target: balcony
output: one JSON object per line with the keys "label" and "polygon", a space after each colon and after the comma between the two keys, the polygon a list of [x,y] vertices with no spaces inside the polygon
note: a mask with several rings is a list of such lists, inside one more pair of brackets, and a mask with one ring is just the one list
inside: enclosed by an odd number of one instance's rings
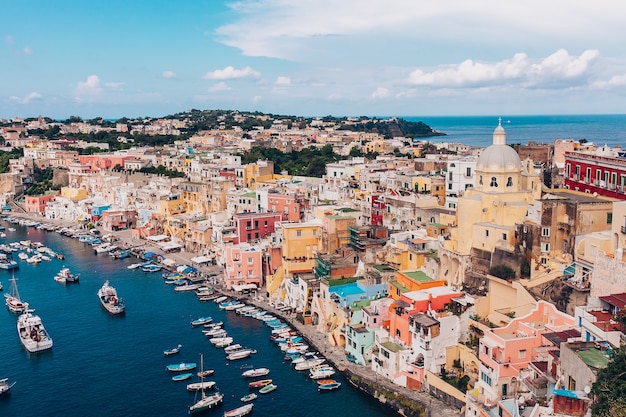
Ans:
{"label": "balcony", "polygon": [[621,226],[620,230],[622,234],[626,234],[626,224],[625,226]]}

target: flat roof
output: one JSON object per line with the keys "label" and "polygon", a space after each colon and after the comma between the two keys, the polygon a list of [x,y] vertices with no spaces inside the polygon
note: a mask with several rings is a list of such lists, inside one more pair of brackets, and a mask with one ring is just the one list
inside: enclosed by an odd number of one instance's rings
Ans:
{"label": "flat roof", "polygon": [[416,281],[425,283],[428,282],[433,282],[434,280],[423,272],[424,271],[402,271],[403,274]]}

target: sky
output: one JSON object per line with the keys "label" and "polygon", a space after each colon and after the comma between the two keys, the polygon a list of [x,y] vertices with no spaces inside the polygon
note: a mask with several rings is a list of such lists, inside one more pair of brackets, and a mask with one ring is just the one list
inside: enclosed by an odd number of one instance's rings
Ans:
{"label": "sky", "polygon": [[109,0],[100,2],[60,0],[27,0],[3,2],[0,30],[0,118],[48,116],[59,120],[74,115],[84,118],[157,117],[193,109],[224,109],[304,116],[411,116],[583,114],[622,114],[626,106],[626,2],[611,0],[469,0],[177,0]]}

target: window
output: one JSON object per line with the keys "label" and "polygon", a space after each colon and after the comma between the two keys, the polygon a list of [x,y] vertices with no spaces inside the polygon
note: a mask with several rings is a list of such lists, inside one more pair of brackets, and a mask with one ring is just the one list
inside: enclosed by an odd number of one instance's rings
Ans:
{"label": "window", "polygon": [[502,235],[502,240],[506,241],[507,239],[507,235],[508,234],[504,233]]}
{"label": "window", "polygon": [[452,190],[452,188],[453,184],[451,183],[448,184],[448,189],[451,190]]}
{"label": "window", "polygon": [[543,227],[541,232],[541,236],[544,237],[549,237],[550,235],[550,228],[546,227]]}
{"label": "window", "polygon": [[489,235],[489,230],[485,230],[485,236],[488,237]]}
{"label": "window", "polygon": [[525,359],[526,357],[526,351],[527,350],[523,349],[519,351],[518,358],[521,359]]}
{"label": "window", "polygon": [[590,182],[591,178],[591,168],[588,167],[586,170],[586,176],[585,178],[586,182]]}
{"label": "window", "polygon": [[512,187],[513,186],[513,182],[512,177],[508,177],[506,186],[508,187]]}
{"label": "window", "polygon": [[466,176],[469,177],[472,175],[471,168],[472,167],[467,167],[466,170]]}
{"label": "window", "polygon": [[496,177],[491,177],[490,187],[496,187],[497,189],[498,185]]}
{"label": "window", "polygon": [[479,176],[479,185],[483,185],[483,180],[482,176],[483,175]]}
{"label": "window", "polygon": [[541,245],[541,252],[549,252],[550,250],[550,244],[545,242],[542,242]]}
{"label": "window", "polygon": [[449,174],[449,181],[452,181],[453,179],[453,174],[451,171]]}
{"label": "window", "polygon": [[312,235],[315,236],[317,235],[317,230],[313,229],[315,230],[312,230]]}
{"label": "window", "polygon": [[252,257],[248,257],[247,260],[248,265],[252,265],[254,263],[254,259]]}
{"label": "window", "polygon": [[612,224],[612,217],[613,213],[607,213],[607,224]]}
{"label": "window", "polygon": [[296,236],[299,237],[303,236],[302,235],[302,231],[301,230],[297,230],[296,232]]}

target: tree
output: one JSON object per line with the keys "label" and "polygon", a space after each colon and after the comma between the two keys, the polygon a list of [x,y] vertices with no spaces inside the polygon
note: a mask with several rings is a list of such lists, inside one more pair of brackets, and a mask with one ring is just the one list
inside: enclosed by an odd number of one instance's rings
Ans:
{"label": "tree", "polygon": [[502,264],[500,265],[496,265],[490,268],[490,269],[489,273],[492,275],[502,279],[511,279],[515,278],[516,274],[514,270],[510,267],[506,265]]}
{"label": "tree", "polygon": [[597,373],[597,381],[592,385],[591,392],[595,397],[595,402],[592,407],[592,416],[597,417],[626,417],[626,349],[615,349],[611,351],[611,360],[608,365]]}

